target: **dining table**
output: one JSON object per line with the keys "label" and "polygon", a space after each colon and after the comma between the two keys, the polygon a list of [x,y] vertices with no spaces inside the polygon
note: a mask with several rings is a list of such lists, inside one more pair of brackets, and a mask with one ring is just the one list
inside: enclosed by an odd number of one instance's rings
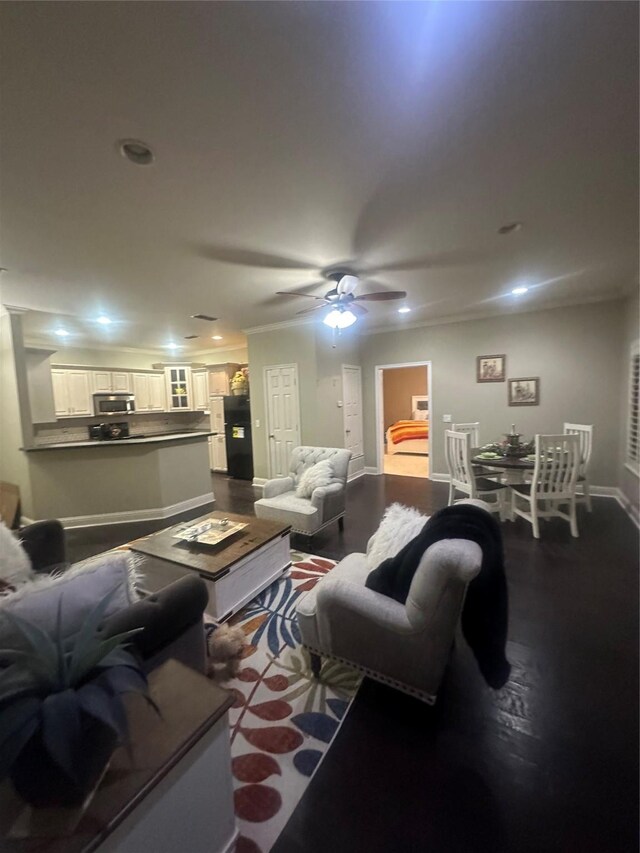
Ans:
{"label": "dining table", "polygon": [[471,453],[471,462],[475,465],[480,465],[486,468],[494,468],[503,472],[504,480],[505,484],[515,484],[524,482],[524,474],[534,470],[535,462],[530,458],[497,454],[495,458],[487,458],[483,455],[487,452],[481,448],[472,448]]}

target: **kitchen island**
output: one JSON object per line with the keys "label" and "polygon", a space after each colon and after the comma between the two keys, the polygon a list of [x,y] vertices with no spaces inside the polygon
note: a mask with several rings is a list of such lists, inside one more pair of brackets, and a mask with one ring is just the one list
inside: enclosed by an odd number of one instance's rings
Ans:
{"label": "kitchen island", "polygon": [[35,518],[59,518],[66,528],[166,518],[197,507],[213,509],[214,501],[208,455],[208,431],[188,431],[176,433],[104,441],[96,440],[50,443],[23,449],[28,461]]}

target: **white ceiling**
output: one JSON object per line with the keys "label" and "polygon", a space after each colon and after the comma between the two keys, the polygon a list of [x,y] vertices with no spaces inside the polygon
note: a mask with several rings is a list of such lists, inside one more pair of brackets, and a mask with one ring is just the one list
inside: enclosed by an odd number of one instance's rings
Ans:
{"label": "white ceiling", "polygon": [[[210,348],[211,326],[189,318],[199,311],[217,316],[225,347],[243,342],[242,329],[289,320],[308,303],[301,299],[274,298],[275,291],[320,282],[319,269],[345,260],[372,276],[359,289],[406,289],[412,313],[400,317],[397,303],[374,304],[361,329],[602,298],[635,290],[638,279],[638,6],[634,3],[487,2],[91,3],[0,3],[2,31],[2,229],[3,301],[57,315],[32,321],[44,338],[62,314],[75,316],[77,344],[85,346],[98,338],[91,319],[103,311],[119,321],[109,332],[113,345],[156,347],[191,333],[203,335],[186,349]],[[155,149],[156,163],[136,168],[117,152],[117,139],[142,138]],[[522,231],[503,238],[496,229],[516,219],[525,223]],[[522,282],[532,289],[517,301],[509,290]]]}

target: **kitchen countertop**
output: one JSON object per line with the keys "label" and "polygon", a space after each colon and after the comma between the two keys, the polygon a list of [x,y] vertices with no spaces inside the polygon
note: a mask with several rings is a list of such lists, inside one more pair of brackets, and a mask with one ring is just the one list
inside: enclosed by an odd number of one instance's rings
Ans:
{"label": "kitchen countertop", "polygon": [[125,446],[129,445],[138,446],[145,444],[163,443],[180,440],[197,439],[206,438],[217,433],[209,431],[195,430],[186,430],[181,432],[169,433],[137,437],[133,436],[125,439],[94,440],[61,442],[57,442],[23,449],[28,452],[92,447]]}

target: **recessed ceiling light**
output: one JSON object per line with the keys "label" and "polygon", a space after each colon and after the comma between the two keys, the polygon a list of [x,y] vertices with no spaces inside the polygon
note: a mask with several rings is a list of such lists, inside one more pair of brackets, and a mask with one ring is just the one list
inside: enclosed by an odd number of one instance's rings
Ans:
{"label": "recessed ceiling light", "polygon": [[169,350],[174,350],[180,347],[179,346],[179,345],[173,342],[170,342],[166,344],[166,348],[171,349]]}
{"label": "recessed ceiling light", "polygon": [[523,226],[522,222],[517,221],[509,223],[502,226],[498,229],[498,233],[502,235],[507,235],[521,230]]}
{"label": "recessed ceiling light", "polygon": [[403,307],[398,309],[398,313],[402,314],[409,313],[411,310],[411,308],[407,307]]}
{"label": "recessed ceiling light", "polygon": [[125,139],[118,142],[120,153],[136,165],[149,165],[153,163],[154,159],[154,155],[150,147],[145,143],[139,140],[133,139]]}
{"label": "recessed ceiling light", "polygon": [[96,318],[96,322],[102,325],[108,325],[112,322],[110,318],[104,315],[102,315]]}
{"label": "recessed ceiling light", "polygon": [[223,339],[224,338],[220,335],[214,335],[213,334],[212,339],[218,341]]}
{"label": "recessed ceiling light", "polygon": [[64,337],[69,336],[70,333],[66,330],[61,328],[62,329],[59,329],[55,330],[55,334],[60,337]]}
{"label": "recessed ceiling light", "polygon": [[519,286],[513,289],[512,289],[511,293],[514,295],[521,295],[527,292],[528,292],[528,287],[524,286]]}

